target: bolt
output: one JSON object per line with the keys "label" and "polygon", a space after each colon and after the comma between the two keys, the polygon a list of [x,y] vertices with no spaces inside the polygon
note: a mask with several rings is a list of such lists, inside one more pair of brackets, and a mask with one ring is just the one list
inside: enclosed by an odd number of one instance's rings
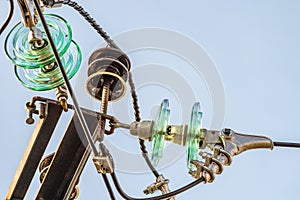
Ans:
{"label": "bolt", "polygon": [[[109,83],[105,82],[103,85],[102,94],[101,103],[100,112],[103,114],[107,114],[108,104],[109,97],[110,85]],[[101,129],[100,136],[96,139],[102,141],[104,138],[105,128],[105,124],[106,120],[105,119],[101,119]]]}
{"label": "bolt", "polygon": [[68,97],[67,90],[65,85],[62,85],[56,88],[56,97],[65,112],[69,111],[68,110],[68,106],[67,101]]}
{"label": "bolt", "polygon": [[222,130],[222,134],[229,137],[233,135],[235,133],[230,129],[226,128]]}
{"label": "bolt", "polygon": [[36,107],[33,103],[32,106],[29,101],[27,104],[26,102],[26,108],[28,112],[28,116],[26,120],[27,125],[28,124],[32,124],[34,123],[33,114],[35,111]]}

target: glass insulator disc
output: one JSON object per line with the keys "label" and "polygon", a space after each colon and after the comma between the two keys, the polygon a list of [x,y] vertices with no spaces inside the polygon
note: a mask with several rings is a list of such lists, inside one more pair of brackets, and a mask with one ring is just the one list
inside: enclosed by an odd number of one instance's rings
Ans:
{"label": "glass insulator disc", "polygon": [[[18,79],[22,85],[28,88],[33,90],[40,91],[50,90],[55,88],[63,84],[64,84],[64,80],[61,74],[59,67],[58,67],[55,62],[42,68],[24,68],[15,66],[15,73]],[[61,59],[66,73],[69,80],[75,75],[79,68],[82,59],[82,55],[78,45],[72,40],[70,47],[66,53],[65,53]]]}
{"label": "glass insulator disc", "polygon": [[166,132],[170,117],[169,102],[166,98],[165,100],[163,100],[160,106],[160,108],[157,119],[154,125],[154,133],[151,139],[153,143],[152,154],[151,160],[154,165],[157,166],[158,163],[160,158],[162,158],[163,154],[163,151],[165,143],[165,135],[164,135]]}
{"label": "glass insulator disc", "polygon": [[188,149],[187,162],[187,166],[189,170],[193,170],[194,168],[194,166],[189,162],[192,160],[198,160],[198,156],[199,144],[201,137],[201,132],[200,130],[202,126],[202,114],[199,101],[198,103],[197,101],[193,106],[191,116],[190,123],[188,129]]}
{"label": "glass insulator disc", "polygon": [[[41,68],[54,62],[55,62],[55,58],[43,28],[41,23],[39,21],[35,27],[42,31],[42,36],[44,44],[41,48],[34,48],[32,44],[29,44],[28,37],[30,30],[26,27],[20,22],[9,32],[9,33],[5,41],[5,50],[6,54],[13,64],[21,67],[28,68]],[[45,14],[45,19],[47,23],[52,37],[59,54],[61,57],[67,51],[71,43],[72,39],[72,32],[70,26],[67,21],[59,16],[52,14]]]}

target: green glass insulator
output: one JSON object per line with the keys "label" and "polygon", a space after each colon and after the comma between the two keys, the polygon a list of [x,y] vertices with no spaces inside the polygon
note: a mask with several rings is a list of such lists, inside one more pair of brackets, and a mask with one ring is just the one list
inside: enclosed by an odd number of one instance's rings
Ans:
{"label": "green glass insulator", "polygon": [[159,159],[161,159],[163,155],[163,151],[165,143],[165,137],[164,133],[166,133],[168,124],[169,124],[170,114],[169,106],[169,102],[166,98],[165,100],[163,100],[160,106],[160,108],[157,119],[155,122],[154,129],[154,134],[151,139],[153,143],[152,154],[151,160],[153,164],[153,165],[157,166],[159,161]]}
{"label": "green glass insulator", "polygon": [[[64,80],[62,76],[59,68],[55,62],[50,65],[46,65],[45,67],[41,68],[24,68],[15,66],[15,73],[18,79],[22,85],[28,88],[33,90],[40,91],[50,90],[55,88],[63,84],[64,84]],[[70,79],[75,75],[79,68],[82,59],[82,55],[78,45],[73,41],[72,42],[67,52],[61,58],[63,66],[67,75],[68,79]]]}
{"label": "green glass insulator", "polygon": [[[41,23],[39,21],[35,27],[36,28],[42,31],[42,36],[44,44],[42,48],[37,48],[33,45],[29,43],[28,36],[30,32],[30,29],[25,27],[20,21],[9,33],[5,41],[5,50],[6,54],[13,64],[20,67],[29,68],[41,68],[54,62],[55,62],[55,58],[51,48],[50,49],[49,41],[45,38],[47,38]],[[60,56],[63,56],[68,49],[71,43],[72,39],[72,32],[70,26],[67,21],[60,17],[56,15],[52,14],[45,14],[45,19],[47,23],[52,37],[56,47]]]}
{"label": "green glass insulator", "polygon": [[197,101],[193,106],[191,116],[190,122],[188,130],[188,149],[187,162],[187,166],[189,170],[194,170],[194,168],[192,164],[189,162],[192,160],[198,160],[199,154],[198,156],[199,144],[201,138],[201,134],[200,130],[202,126],[202,114],[199,101],[198,103]]}

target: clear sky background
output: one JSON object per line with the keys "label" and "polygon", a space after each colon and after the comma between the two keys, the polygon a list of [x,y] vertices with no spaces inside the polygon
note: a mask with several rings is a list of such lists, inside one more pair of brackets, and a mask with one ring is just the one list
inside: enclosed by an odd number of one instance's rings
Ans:
{"label": "clear sky background", "polygon": [[[177,1],[163,0],[139,1],[135,0],[123,1],[112,0],[107,2],[91,1],[82,1],[78,2],[113,36],[124,32],[140,28],[153,27],[172,30],[188,37],[202,47],[213,61],[223,82],[226,96],[226,113],[223,125],[243,133],[251,133],[268,136],[275,141],[300,141],[299,115],[300,111],[300,83],[299,79],[300,69],[299,49],[300,45],[300,2],[296,0],[283,1],[279,0],[251,1]],[[272,150],[258,150],[246,152],[234,158],[232,166],[225,168],[223,174],[216,176],[215,183],[198,186],[177,197],[177,199],[269,199],[278,200],[299,198],[299,178],[300,150],[276,148]],[[20,19],[17,4],[13,20],[0,39],[1,48],[0,55],[1,70],[0,74],[1,104],[1,127],[0,154],[1,165],[0,170],[0,198],[4,198],[34,127],[25,124],[26,114],[24,107],[26,102],[36,95],[46,96],[54,98],[54,92],[33,92],[21,86],[14,76],[13,66],[7,59],[3,50],[5,38],[8,32]],[[46,13],[56,13],[68,20],[73,30],[74,39],[81,47],[83,54],[83,65],[77,76],[72,82],[77,87],[81,80],[81,73],[86,74],[86,60],[93,49],[104,42],[89,25],[72,9],[67,6],[52,10],[46,9]],[[160,63],[164,59],[172,60],[170,54],[146,51],[129,54],[134,68],[151,62],[167,65],[183,75],[195,93],[198,101],[209,102],[209,93],[200,91],[198,83],[202,83],[201,77],[194,78],[189,68],[182,69],[176,62]],[[163,87],[152,84],[138,87],[143,118],[152,118],[155,107],[164,98],[170,98],[172,113],[176,113],[183,107],[175,94]],[[103,184],[90,160],[80,179],[80,199],[109,199]],[[137,174],[118,172],[123,187],[131,196],[143,197],[142,191],[155,180],[149,172]],[[160,171],[171,181],[170,188],[175,189],[193,180],[187,173],[185,166],[185,157],[183,156],[178,160]],[[110,141],[122,146],[122,150],[138,153],[138,144],[135,139],[128,136],[124,132],[119,132],[122,142],[117,143],[118,135],[111,136]],[[61,122],[47,150],[48,153],[53,152],[68,122],[68,114]],[[36,175],[26,199],[33,199],[39,186],[38,178]],[[5,18],[9,2],[0,1],[0,16],[1,22]],[[204,116],[211,116],[211,103],[203,103]],[[182,119],[175,114],[171,114],[172,123],[188,122],[186,118]],[[203,126],[209,128],[209,117],[206,117]],[[113,155],[115,160],[121,159],[117,155]],[[183,110],[179,112],[190,113],[190,110]],[[144,79],[139,72],[139,79]],[[92,107],[99,106],[95,102]]]}

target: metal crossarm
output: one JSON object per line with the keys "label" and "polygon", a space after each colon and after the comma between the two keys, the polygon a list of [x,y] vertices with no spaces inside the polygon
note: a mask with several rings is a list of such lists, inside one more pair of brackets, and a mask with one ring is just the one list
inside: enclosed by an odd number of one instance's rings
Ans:
{"label": "metal crossarm", "polygon": [[13,180],[8,191],[5,199],[24,199],[25,196],[37,168],[46,148],[55,128],[60,117],[62,112],[62,108],[58,105],[53,103],[47,103],[46,109],[46,113],[47,113],[43,119],[39,119],[28,144],[25,152],[16,172]]}
{"label": "metal crossarm", "polygon": [[[85,137],[80,137],[82,130],[76,114],[74,114],[72,119],[64,135],[54,156],[49,169],[41,185],[38,193],[35,199],[44,199],[61,200],[65,195],[82,158],[84,154],[87,149],[87,142]],[[87,124],[92,134],[98,123],[98,120],[92,112],[83,111],[84,116],[87,121]],[[84,166],[86,162],[85,160]]]}

